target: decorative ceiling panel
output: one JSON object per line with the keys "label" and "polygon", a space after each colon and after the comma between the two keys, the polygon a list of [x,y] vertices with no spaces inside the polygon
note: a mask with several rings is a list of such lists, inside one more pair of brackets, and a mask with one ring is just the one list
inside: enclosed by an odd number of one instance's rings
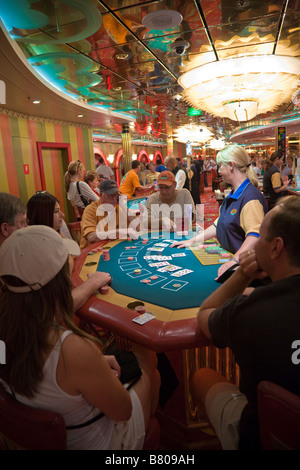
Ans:
{"label": "decorative ceiling panel", "polygon": [[[160,110],[160,131],[162,136],[167,136],[174,125],[205,122],[213,129],[229,135],[239,124],[228,118],[219,118],[203,111],[200,117],[188,117],[189,103],[180,97],[183,90],[177,80],[186,71],[194,67],[236,57],[259,55],[271,55],[300,57],[300,0],[169,0],[156,1],[139,0],[42,0],[38,1],[12,0],[0,4],[0,17],[19,52],[26,58],[36,73],[42,74],[43,79],[69,97],[94,109],[108,110],[113,118],[115,112],[124,114],[124,119],[143,120],[147,116],[154,118],[155,106]],[[272,118],[299,112],[298,101],[289,101],[278,107]],[[263,115],[254,119],[253,123],[269,116]]]}

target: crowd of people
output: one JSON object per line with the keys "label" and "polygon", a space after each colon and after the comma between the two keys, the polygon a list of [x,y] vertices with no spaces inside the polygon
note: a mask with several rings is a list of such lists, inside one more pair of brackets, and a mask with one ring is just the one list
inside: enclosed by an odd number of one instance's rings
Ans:
{"label": "crowd of people", "polygon": [[[299,303],[300,260],[298,247],[300,220],[300,199],[296,196],[286,196],[286,188],[295,175],[295,165],[291,158],[282,170],[282,155],[276,151],[266,160],[252,159],[241,146],[229,145],[218,153],[216,159],[204,163],[196,158],[189,169],[174,157],[147,164],[145,185],[141,184],[138,175],[141,163],[135,159],[119,186],[101,156],[95,157],[95,170],[86,171],[82,161],[71,161],[65,176],[65,190],[81,226],[81,240],[80,247],[69,234],[59,200],[47,191],[38,191],[25,204],[17,197],[7,193],[0,193],[0,339],[6,341],[7,361],[0,369],[0,384],[24,404],[62,413],[67,427],[68,449],[142,449],[148,422],[158,405],[160,382],[155,353],[135,344],[131,347],[142,370],[140,379],[129,389],[119,381],[120,367],[115,357],[104,355],[96,338],[76,327],[75,313],[95,291],[111,282],[110,274],[97,271],[78,287],[73,287],[71,282],[74,259],[87,246],[101,240],[131,236],[136,239],[141,231],[167,229],[174,232],[188,209],[191,224],[196,221],[196,207],[201,199],[191,191],[191,178],[196,175],[199,190],[200,174],[213,170],[231,190],[220,206],[219,215],[212,225],[188,240],[175,241],[170,247],[182,249],[215,237],[222,248],[234,255],[230,262],[222,264],[218,274],[222,274],[234,265],[237,269],[199,307],[198,326],[211,343],[219,348],[230,347],[240,368],[240,385],[232,384],[212,369],[201,369],[194,375],[191,386],[195,399],[202,405],[224,449],[260,449],[257,412],[256,390],[260,380],[271,380],[300,396],[300,383],[295,366],[290,359],[291,343],[300,326],[297,310]],[[138,215],[129,215],[126,199],[150,193]],[[255,288],[248,287],[252,281],[266,279],[270,281]],[[258,178],[264,176],[261,189]]]}

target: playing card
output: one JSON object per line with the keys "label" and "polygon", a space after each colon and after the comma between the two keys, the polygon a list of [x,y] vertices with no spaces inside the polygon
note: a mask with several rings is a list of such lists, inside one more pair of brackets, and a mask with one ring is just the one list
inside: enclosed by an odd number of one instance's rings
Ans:
{"label": "playing card", "polygon": [[179,266],[177,266],[169,264],[168,265],[163,267],[159,269],[158,270],[158,271],[163,272],[171,272],[175,271],[179,269],[181,269],[181,267]]}
{"label": "playing card", "polygon": [[171,276],[180,277],[190,273],[194,271],[188,269],[184,269],[179,271],[178,271],[172,274],[171,275]]}
{"label": "playing card", "polygon": [[162,262],[150,263],[149,262],[149,267],[161,267],[169,265],[169,262],[165,261],[160,261]]}
{"label": "playing card", "polygon": [[147,312],[133,319],[132,321],[141,325],[145,324],[146,323],[155,318],[155,316],[150,313]]}
{"label": "playing card", "polygon": [[186,256],[186,253],[180,252],[179,253],[175,253],[170,256],[174,257],[182,257]]}

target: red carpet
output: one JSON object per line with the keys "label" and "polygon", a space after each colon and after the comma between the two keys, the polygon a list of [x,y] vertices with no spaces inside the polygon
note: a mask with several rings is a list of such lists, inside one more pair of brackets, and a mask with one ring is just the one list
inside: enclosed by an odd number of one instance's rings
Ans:
{"label": "red carpet", "polygon": [[219,212],[219,205],[215,198],[214,192],[212,190],[210,185],[209,187],[205,188],[204,189],[204,193],[201,193],[201,203],[204,204],[204,229],[205,229],[210,226],[217,217]]}

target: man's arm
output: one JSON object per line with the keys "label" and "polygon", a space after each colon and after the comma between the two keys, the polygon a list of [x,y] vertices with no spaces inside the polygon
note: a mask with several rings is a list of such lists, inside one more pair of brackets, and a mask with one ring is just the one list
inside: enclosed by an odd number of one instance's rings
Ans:
{"label": "man's arm", "polygon": [[286,190],[289,183],[289,181],[288,176],[283,176],[281,179],[279,173],[276,173],[272,175],[272,185],[275,193],[277,194],[281,192]]}
{"label": "man's arm", "polygon": [[95,243],[99,241],[99,238],[97,236],[96,231],[94,232],[90,232],[86,237],[89,243],[90,244],[91,244]]}
{"label": "man's arm", "polygon": [[97,289],[106,285],[111,281],[111,277],[109,273],[101,272],[97,271],[89,275],[87,280],[80,285],[72,289],[72,294],[74,305],[74,312],[76,312],[88,299],[92,294],[94,294]]}
{"label": "man's arm", "polygon": [[254,249],[256,242],[257,244],[258,237],[257,237],[250,235],[249,236],[248,235],[239,249],[235,254],[234,252],[234,257],[229,261],[221,265],[219,269],[218,270],[218,276],[220,276],[232,266],[239,262],[239,258],[240,254],[244,252],[248,252],[250,250]]}
{"label": "man's arm", "polygon": [[226,281],[203,302],[199,310],[197,318],[198,320],[198,324],[202,332],[210,339],[210,334],[208,326],[208,321],[211,314],[215,309],[222,306],[227,300],[232,298],[239,294],[242,294],[254,278],[259,279],[266,278],[267,274],[259,268],[256,258],[256,255],[254,251],[249,251],[240,254],[240,268],[232,274]]}
{"label": "man's arm", "polygon": [[140,186],[135,189],[135,193],[138,195],[141,195],[146,192],[149,193],[149,190],[152,189],[154,190],[155,188],[155,184],[151,184],[153,185]]}

